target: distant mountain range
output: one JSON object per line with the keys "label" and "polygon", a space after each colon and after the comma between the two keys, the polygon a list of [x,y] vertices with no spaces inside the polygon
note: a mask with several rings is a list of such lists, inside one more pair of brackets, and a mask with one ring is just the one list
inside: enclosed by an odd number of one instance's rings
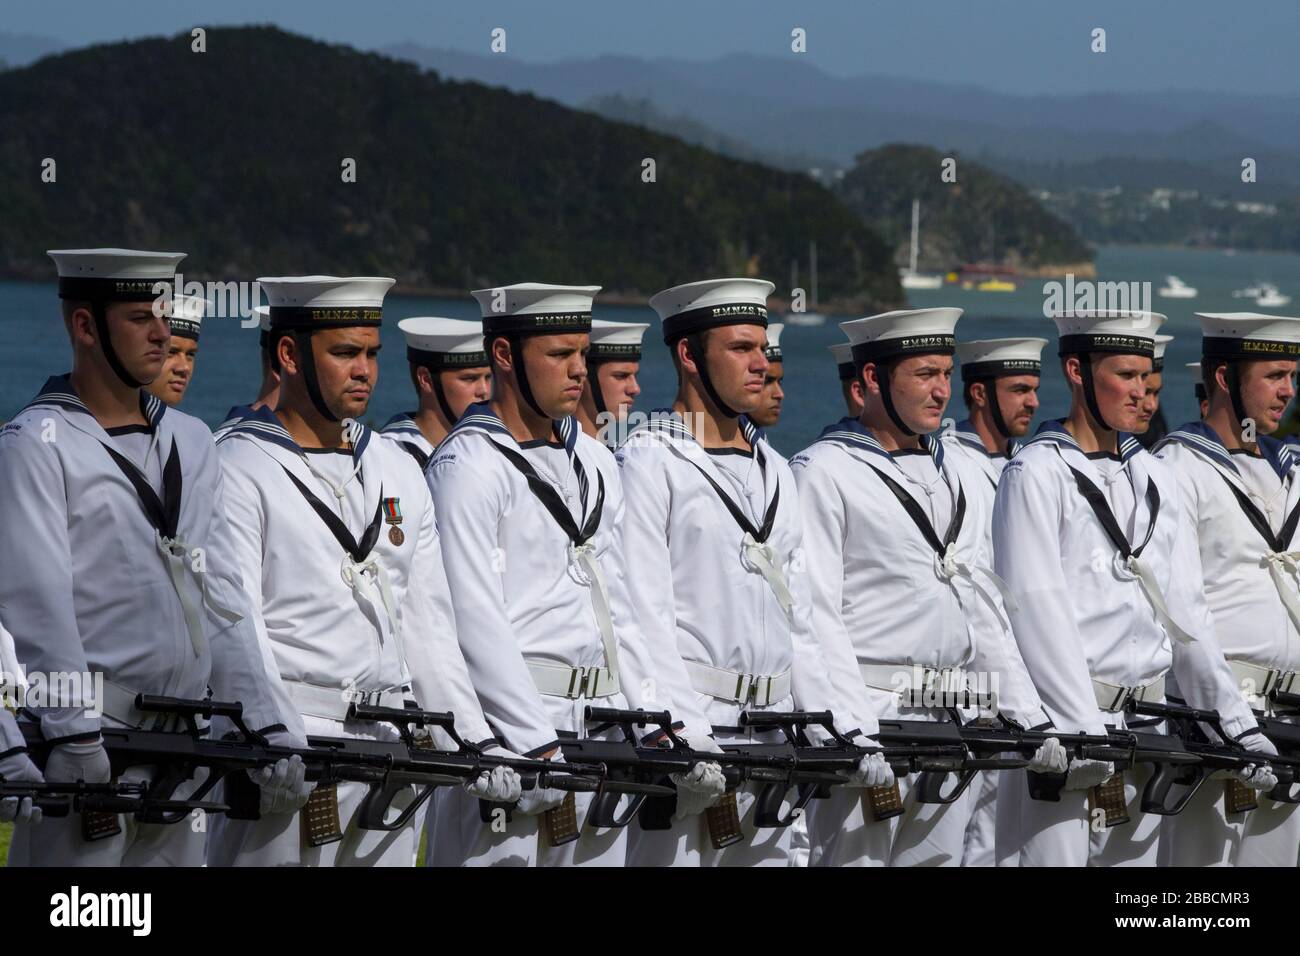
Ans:
{"label": "distant mountain range", "polygon": [[67,47],[62,42],[48,37],[0,32],[0,69],[25,66],[40,58],[61,51]]}
{"label": "distant mountain range", "polygon": [[[966,153],[992,165],[1084,164],[1117,158],[1192,165],[1202,189],[1240,190],[1240,160],[1249,155],[1261,165],[1257,192],[1300,179],[1300,97],[1176,91],[1157,93],[1018,96],[972,87],[872,75],[845,78],[831,75],[796,54],[782,57],[736,54],[705,62],[613,56],[539,64],[499,55],[426,48],[410,43],[384,47],[384,52],[449,76],[529,91],[577,107],[602,110],[610,97],[645,102],[661,120],[683,119],[783,167],[807,164],[847,167],[859,152],[891,142],[914,142]],[[696,131],[682,123],[686,139]]]}

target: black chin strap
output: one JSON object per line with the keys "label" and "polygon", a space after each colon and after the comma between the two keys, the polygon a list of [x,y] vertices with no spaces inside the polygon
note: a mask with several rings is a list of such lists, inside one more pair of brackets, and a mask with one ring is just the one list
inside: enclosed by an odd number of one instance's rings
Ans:
{"label": "black chin strap", "polygon": [[449,428],[454,427],[458,421],[458,417],[453,412],[447,400],[441,381],[441,373],[438,369],[428,368],[431,379],[432,388],[439,406],[445,418]]}
{"label": "black chin strap", "polygon": [[1104,419],[1096,399],[1092,365],[1092,356],[1088,353],[1080,353],[1077,357],[1079,361],[1085,402],[1089,411],[1102,429],[1106,431],[1114,430]]}
{"label": "black chin strap", "polygon": [[985,379],[986,395],[986,400],[989,404],[991,416],[996,430],[1001,437],[1009,444],[1014,438],[1005,422],[1000,406],[1000,401],[995,378]]}
{"label": "black chin strap", "polygon": [[516,335],[505,336],[510,345],[512,361],[515,369],[515,377],[519,387],[521,395],[530,408],[538,415],[549,420],[551,416],[540,407],[534,397],[528,380],[526,368],[523,358],[522,339]]}
{"label": "black chin strap", "polygon": [[1241,393],[1240,370],[1239,362],[1227,362],[1225,366],[1225,380],[1228,387],[1228,392],[1239,427],[1244,427],[1247,415]]}
{"label": "black chin strap", "polygon": [[319,387],[312,346],[312,332],[308,330],[298,330],[292,333],[299,355],[299,363],[302,367],[309,396],[315,408],[327,421],[335,423],[340,421],[327,406]]}
{"label": "black chin strap", "polygon": [[918,434],[908,427],[897,413],[892,398],[892,374],[893,366],[891,362],[876,362],[875,369],[883,404],[888,415],[895,426],[907,436],[912,437]]}
{"label": "black chin strap", "polygon": [[113,345],[107,322],[107,304],[102,301],[93,301],[91,307],[102,352],[111,369],[124,384],[131,388],[144,388],[147,383],[138,380],[130,374],[120,360]]}
{"label": "black chin strap", "polygon": [[594,406],[598,414],[607,414],[608,410],[603,393],[603,389],[599,377],[600,361],[594,362],[588,358],[589,382],[589,389],[591,393]]}
{"label": "black chin strap", "polygon": [[740,412],[732,408],[724,402],[713,386],[708,370],[703,331],[691,334],[686,337],[691,355],[696,364],[698,373],[706,394],[710,400],[724,416],[733,419],[739,417]]}

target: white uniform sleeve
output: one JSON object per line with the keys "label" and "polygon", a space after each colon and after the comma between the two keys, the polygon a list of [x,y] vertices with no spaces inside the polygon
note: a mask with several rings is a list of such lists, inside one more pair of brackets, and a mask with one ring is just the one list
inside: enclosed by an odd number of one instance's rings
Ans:
{"label": "white uniform sleeve", "polygon": [[[247,726],[255,730],[282,724],[291,735],[306,736],[300,716],[286,694],[269,650],[261,612],[261,508],[245,495],[227,495],[226,472],[214,447],[203,466],[214,469],[212,517],[205,539],[207,546],[207,575],[205,585],[222,605],[240,615],[243,620],[224,627],[211,641],[212,667],[210,682],[215,699],[240,701]],[[255,562],[249,559],[249,554],[256,554]]]}
{"label": "white uniform sleeve", "polygon": [[439,541],[432,498],[426,494],[421,510],[417,549],[414,556],[401,623],[404,649],[416,698],[423,709],[454,713],[456,731],[467,741],[482,745],[494,738],[482,713],[457,636],[454,612]]}
{"label": "white uniform sleeve", "polygon": [[[1009,617],[999,598],[995,608],[990,602],[996,594],[981,580],[989,598],[975,594],[966,609],[968,624],[974,636],[975,653],[972,664],[978,673],[998,676],[996,690],[998,711],[1025,727],[1033,728],[1051,721],[1030,678],[1012,632]],[[993,554],[988,553],[989,539],[981,533],[978,540],[973,567],[992,569],[994,562]],[[979,522],[991,522],[991,516],[983,511],[984,505],[978,511]],[[971,476],[971,480],[983,480],[982,476]]]}
{"label": "white uniform sleeve", "polygon": [[[305,728],[300,714],[292,703],[282,682],[263,616],[262,577],[265,522],[256,476],[248,473],[237,462],[242,440],[234,439],[217,447],[222,475],[220,510],[227,516],[219,535],[237,572],[246,597],[247,616],[243,624],[251,623],[254,645],[250,648],[237,647],[243,656],[239,666],[248,670],[260,662],[262,677],[274,703],[275,717],[265,724],[260,722],[266,716],[250,715],[249,726],[255,730],[282,722],[289,733],[305,737]],[[217,662],[214,648],[214,678],[221,673],[229,674],[227,661]],[[229,693],[237,696],[239,690],[214,685],[214,693],[218,699]]]}
{"label": "white uniform sleeve", "polygon": [[[472,465],[465,454],[444,454],[432,460],[426,475],[433,497],[435,514],[460,644],[484,713],[491,727],[504,737],[507,747],[528,757],[548,752],[559,744],[555,728],[528,669],[507,613],[503,582],[512,556],[500,554],[497,533],[505,509],[504,490],[492,475]],[[460,441],[490,440],[468,435]]]}
{"label": "white uniform sleeve", "polygon": [[1174,678],[1177,691],[1191,707],[1219,711],[1224,730],[1234,738],[1258,724],[1236,682],[1218,639],[1211,612],[1203,591],[1204,571],[1201,563],[1197,527],[1197,496],[1190,468],[1168,467],[1168,471],[1176,476],[1179,493],[1177,508],[1178,527],[1171,562],[1171,579],[1166,602],[1177,622],[1195,638],[1191,645],[1172,641]]}
{"label": "white uniform sleeve", "polygon": [[630,447],[621,449],[617,457],[625,500],[623,519],[619,524],[619,552],[631,614],[639,625],[657,684],[654,698],[671,711],[674,721],[684,723],[683,735],[692,740],[712,734],[712,725],[704,709],[701,696],[693,689],[678,646],[669,534],[670,494],[666,477],[655,461],[661,457],[651,448]]}
{"label": "white uniform sleeve", "polygon": [[[613,530],[608,537],[609,545],[598,557],[606,585],[619,653],[619,681],[621,690],[631,709],[658,710],[672,710],[668,684],[661,681],[639,620],[633,609],[628,583],[628,574],[622,551],[621,530],[626,523],[627,503],[620,479],[616,471],[613,480],[618,484],[615,507],[612,513],[603,515],[602,522]],[[665,566],[661,569],[641,568],[640,573],[649,573],[658,580],[666,576],[669,569]]]}
{"label": "white uniform sleeve", "polygon": [[[89,669],[73,604],[74,589],[63,469],[53,442],[43,442],[29,427],[19,430],[12,426],[0,438],[0,570],[0,611],[13,636],[17,657],[28,672],[85,674]],[[84,713],[93,702],[86,700],[87,707],[39,708],[43,736],[49,739],[97,733],[101,720]]]}
{"label": "white uniform sleeve", "polygon": [[[840,697],[832,683],[822,645],[813,634],[810,619],[811,597],[802,517],[796,483],[791,479],[790,490],[794,492],[795,503],[783,502],[783,507],[792,509],[796,526],[795,539],[784,569],[793,601],[791,634],[792,646],[792,689],[796,706],[803,711],[830,710],[834,716],[836,729],[851,737],[865,731],[878,732],[874,716],[854,705],[857,696]],[[805,728],[813,744],[825,743],[831,736],[820,727]]]}
{"label": "white uniform sleeve", "polygon": [[1069,586],[1058,547],[1063,531],[1059,486],[1048,469],[1025,467],[1030,463],[1019,457],[1006,465],[996,494],[993,518],[995,570],[1005,581],[1019,608],[1011,616],[1014,636],[1029,675],[1057,729],[1067,733],[1104,734],[1105,727],[1097,704],[1081,639],[1071,610]]}
{"label": "white uniform sleeve", "polygon": [[835,715],[839,729],[848,730],[855,727],[870,737],[879,732],[878,717],[871,705],[852,640],[842,618],[846,530],[844,501],[827,469],[796,458],[791,464],[798,486],[803,528],[803,557],[806,583],[809,632],[820,645],[829,680],[847,712]]}

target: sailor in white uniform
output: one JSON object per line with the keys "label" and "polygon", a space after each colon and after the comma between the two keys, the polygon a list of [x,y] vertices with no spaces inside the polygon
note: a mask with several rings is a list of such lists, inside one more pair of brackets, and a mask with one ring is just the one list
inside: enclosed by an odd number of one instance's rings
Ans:
{"label": "sailor in white uniform", "polygon": [[1163,387],[1163,376],[1166,348],[1174,337],[1170,335],[1158,334],[1155,338],[1152,370],[1146,381],[1146,394],[1140,408],[1138,425],[1135,433],[1142,447],[1149,450],[1167,434],[1168,428],[1164,415],[1161,409],[1160,397]]}
{"label": "sailor in white uniform", "polygon": [[593,318],[589,346],[586,356],[587,376],[584,390],[577,414],[585,434],[598,439],[612,450],[625,436],[625,423],[635,400],[641,391],[638,376],[640,370],[642,339],[648,323],[618,322]]}
{"label": "sailor in white uniform", "polygon": [[201,297],[187,296],[172,297],[170,305],[169,322],[171,335],[162,372],[147,386],[147,390],[170,407],[178,405],[192,381],[194,372],[202,320],[211,303]]}
{"label": "sailor in white uniform", "polygon": [[763,429],[771,429],[777,425],[780,418],[784,396],[783,386],[784,376],[784,363],[780,338],[784,328],[783,323],[770,323],[767,328],[767,346],[763,352],[769,363],[765,374],[762,396],[759,404],[748,417],[754,424]]}
{"label": "sailor in white uniform", "polygon": [[[0,607],[26,673],[86,675],[81,692],[22,713],[38,721],[51,749],[42,769],[49,781],[108,782],[111,767],[99,733],[103,725],[183,730],[181,721],[140,712],[134,705],[137,693],[182,697],[240,701],[249,725],[282,745],[304,744],[301,725],[266,673],[225,512],[225,488],[211,434],[200,421],[172,410],[142,389],[162,368],[169,331],[167,319],[155,313],[155,283],[171,283],[182,254],[95,249],[51,251],[58,268],[63,317],[72,343],[73,371],[50,378],[36,398],[0,432],[0,568]],[[106,826],[117,834],[90,843],[82,840],[80,814],[44,822],[38,834],[19,824],[10,851],[11,865],[198,865],[203,859],[203,827],[138,823],[132,816],[111,817]],[[263,806],[298,805],[308,793],[297,758],[261,773]],[[96,673],[104,676],[104,700],[96,700],[86,685]],[[176,795],[183,798],[206,780],[201,774],[181,785]],[[150,768],[128,768],[123,779],[150,779]]]}
{"label": "sailor in white uniform", "polygon": [[[774,735],[741,726],[741,715],[748,711],[830,710],[838,728],[865,747],[875,726],[836,698],[822,650],[809,621],[809,597],[797,487],[788,465],[744,414],[758,406],[767,367],[765,329],[771,282],[751,279],[722,279],[690,283],[661,292],[651,299],[678,372],[678,393],[672,408],[652,412],[649,422],[635,429],[617,454],[629,503],[621,540],[636,614],[655,658],[660,680],[669,683],[674,716],[684,722],[684,735],[697,747],[705,746],[710,734],[724,743],[766,742]],[[756,787],[747,784],[727,796],[703,819],[682,819],[669,831],[632,833],[630,865],[787,865],[791,842],[790,827],[756,828]],[[879,754],[864,758],[846,783],[854,796],[893,777]],[[809,728],[814,744],[830,737],[822,728]],[[743,837],[731,845],[719,846],[728,835]]]}
{"label": "sailor in white uniform", "polygon": [[[1300,354],[1300,318],[1248,313],[1201,314],[1204,384],[1212,398],[1206,420],[1188,423],[1170,433],[1154,450],[1177,477],[1184,502],[1197,528],[1201,574],[1217,637],[1245,698],[1257,714],[1295,724],[1300,709],[1278,701],[1277,694],[1300,694],[1300,580],[1296,577],[1300,552],[1300,479],[1291,447],[1267,434],[1278,428],[1295,393],[1293,377]],[[1296,805],[1242,792],[1239,780],[1211,780],[1202,785],[1185,811],[1165,821],[1161,849],[1161,864],[1184,866],[1229,865],[1297,866],[1300,861],[1300,817]],[[1257,810],[1236,809],[1258,802]]]}
{"label": "sailor in white uniform", "polygon": [[[859,714],[918,721],[949,720],[946,708],[1007,709],[1021,698],[997,694],[1003,684],[1027,686],[1020,662],[1008,655],[997,582],[987,557],[988,479],[959,452],[951,456],[937,434],[949,397],[958,309],[923,309],[887,313],[840,324],[851,343],[866,399],[863,416],[829,425],[816,442],[791,460],[803,506],[805,549],[812,594],[812,629],[823,642],[839,698],[854,701]],[[915,781],[908,779],[855,800],[833,798],[815,806],[809,819],[814,865],[960,865],[977,790],[969,787],[951,804],[921,803]],[[1041,723],[1031,694],[1029,713],[1012,708],[1007,714],[1022,723]]]}
{"label": "sailor in white uniform", "polygon": [[864,402],[861,382],[856,373],[856,368],[852,358],[852,346],[849,342],[833,343],[828,348],[836,365],[839,382],[848,417],[856,419],[861,415]]}
{"label": "sailor in white uniform", "polygon": [[[986,476],[987,482],[975,482],[969,490],[986,498],[989,521],[985,542],[987,560],[992,561],[991,515],[997,483],[1004,465],[1013,456],[1029,429],[1039,404],[1037,393],[1041,372],[1041,351],[1048,341],[1040,338],[1008,338],[957,343],[956,350],[969,417],[944,433],[945,449],[950,456],[963,458]],[[1000,782],[1019,787],[1026,785],[1020,775],[987,771],[977,782],[979,789],[962,859],[962,866],[995,866],[996,815],[995,801]],[[1008,653],[1015,662],[1014,673],[1027,677],[1011,632],[1007,628],[1002,635]],[[1033,696],[1032,684],[1020,688]],[[1008,686],[1005,693],[1015,692]]]}
{"label": "sailor in white uniform", "polygon": [[423,473],[434,451],[470,405],[486,401],[490,397],[492,384],[490,367],[484,347],[481,322],[439,317],[411,317],[399,321],[398,326],[405,338],[411,377],[418,399],[417,411],[397,414],[382,427],[381,435],[398,443],[417,463]]}
{"label": "sailor in white uniform", "polygon": [[[1127,430],[1136,424],[1154,349],[1154,335],[1165,317],[1146,312],[1080,312],[1057,317],[1059,352],[1072,397],[1069,418],[1042,423],[1037,433],[1004,468],[995,500],[993,532],[996,569],[1010,589],[1015,605],[1008,605],[1019,650],[1055,729],[1097,734],[1127,724],[1126,703],[1164,699],[1164,678],[1171,670],[1190,705],[1221,712],[1225,732],[1262,756],[1248,779],[1261,786],[1269,775],[1264,760],[1273,751],[1241,696],[1219,646],[1201,588],[1196,535],[1172,469],[1140,448]],[[1005,843],[1021,865],[1152,865],[1156,859],[1160,816],[1140,813],[1138,796],[1150,774],[1149,764],[1117,776],[1112,763],[1072,759],[1060,801],[1031,800],[1023,788],[1002,788],[997,801],[1000,832],[1004,818],[1019,836]],[[1094,787],[1096,813],[1089,812],[1084,793]],[[1114,809],[1116,826],[1105,828],[1107,804]],[[997,841],[1000,861],[1005,841]]]}
{"label": "sailor in white uniform", "polygon": [[[592,300],[598,288],[525,283],[473,292],[482,309],[485,341],[495,380],[493,401],[471,407],[437,449],[425,475],[433,492],[459,636],[487,721],[505,747],[524,756],[559,759],[560,738],[600,735],[600,727],[585,720],[586,707],[661,707],[653,666],[627,595],[625,570],[614,543],[626,509],[615,461],[602,444],[582,432],[574,415],[582,393]],[[527,791],[508,821],[500,813],[484,827],[477,806],[450,793],[439,802],[431,833],[437,863],[449,865],[622,865],[627,829],[593,826],[587,819],[592,795]]]}
{"label": "sailor in white uniform", "polygon": [[[376,381],[383,297],[392,279],[315,277],[258,279],[270,299],[272,334],[282,373],[278,407],[249,413],[226,430],[217,446],[229,491],[227,506],[263,652],[311,735],[389,740],[398,737],[393,726],[348,717],[352,702],[453,712],[462,738],[482,744],[490,740],[456,640],[430,496],[419,468],[405,451],[361,425]],[[223,819],[212,830],[207,856],[212,865],[411,866],[420,835],[416,818],[394,831],[362,830],[355,814],[367,788],[361,783],[343,782],[317,788],[300,818],[291,813],[267,814],[257,821]],[[471,796],[496,798],[518,793],[518,777],[508,772],[469,781]],[[309,818],[337,816],[342,838],[309,827]],[[412,789],[393,804],[400,811],[416,797]]]}

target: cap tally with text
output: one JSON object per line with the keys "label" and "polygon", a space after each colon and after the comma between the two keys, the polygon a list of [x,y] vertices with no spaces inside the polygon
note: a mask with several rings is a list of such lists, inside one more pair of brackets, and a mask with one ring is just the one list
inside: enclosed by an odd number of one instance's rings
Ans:
{"label": "cap tally with text", "polygon": [[482,326],[481,322],[450,318],[421,316],[402,319],[397,325],[406,340],[408,361],[414,364],[434,368],[470,368],[488,366],[489,362],[484,346]]}
{"label": "cap tally with text", "polygon": [[849,339],[855,364],[859,366],[869,363],[904,358],[914,355],[953,355],[956,348],[954,330],[963,310],[956,308],[931,308],[914,310],[899,310],[840,323],[840,327]]}
{"label": "cap tally with text", "polygon": [[1174,337],[1170,335],[1158,334],[1155,338],[1153,352],[1153,361],[1152,372],[1157,373],[1163,370],[1165,354],[1168,343],[1172,341]]}
{"label": "cap tally with text", "polygon": [[783,362],[782,350],[780,343],[780,338],[784,328],[784,323],[772,323],[767,326],[767,345],[764,351],[765,356],[769,362]]}
{"label": "cap tally with text", "polygon": [[592,324],[591,312],[593,300],[601,286],[570,286],[539,283],[520,283],[512,285],[472,291],[481,309],[483,335],[502,335],[569,334],[589,332]]}
{"label": "cap tally with text", "polygon": [[856,376],[856,371],[852,355],[852,345],[847,342],[831,344],[828,349],[832,354],[833,358],[836,363],[838,376],[841,381],[852,381]]}
{"label": "cap tally with text", "polygon": [[1141,311],[1109,310],[1074,311],[1068,315],[1053,316],[1059,335],[1058,355],[1063,356],[1079,353],[1131,354],[1150,358],[1154,356],[1155,337],[1159,328],[1167,319],[1163,314]]}
{"label": "cap tally with text", "polygon": [[1300,357],[1300,318],[1243,312],[1239,313],[1196,313],[1202,327],[1202,358],[1232,361],[1271,360],[1292,360]]}
{"label": "cap tally with text", "polygon": [[1024,375],[1041,375],[1041,351],[1049,342],[1041,338],[1002,338],[998,339],[963,342],[956,345],[956,355],[960,365],[961,374],[963,382],[970,382],[1003,376]]}
{"label": "cap tally with text", "polygon": [[298,277],[261,277],[257,280],[269,303],[271,327],[278,332],[318,330],[355,327],[379,327],[382,323],[382,303],[387,292],[395,283],[395,279],[380,277],[340,277],[315,275]]}
{"label": "cap tally with text", "polygon": [[207,310],[211,307],[212,303],[205,299],[197,297],[183,295],[172,298],[170,317],[170,335],[191,339],[195,341],[199,339],[201,323]]}
{"label": "cap tally with text", "polygon": [[662,320],[664,341],[669,345],[686,336],[709,329],[731,325],[748,324],[766,327],[768,323],[767,298],[775,289],[774,284],[766,280],[742,278],[697,281],[669,288],[654,295],[649,303]]}
{"label": "cap tally with text", "polygon": [[185,258],[185,253],[159,252],[112,248],[72,250],[50,250],[46,253],[55,261],[59,279],[58,295],[60,299],[111,302],[153,302],[162,292],[154,290],[157,283],[173,284],[178,263]]}
{"label": "cap tally with text", "polygon": [[586,357],[588,364],[595,362],[617,361],[640,362],[642,355],[642,341],[644,333],[649,327],[649,323],[632,323],[598,319],[593,319],[590,332],[589,350]]}

